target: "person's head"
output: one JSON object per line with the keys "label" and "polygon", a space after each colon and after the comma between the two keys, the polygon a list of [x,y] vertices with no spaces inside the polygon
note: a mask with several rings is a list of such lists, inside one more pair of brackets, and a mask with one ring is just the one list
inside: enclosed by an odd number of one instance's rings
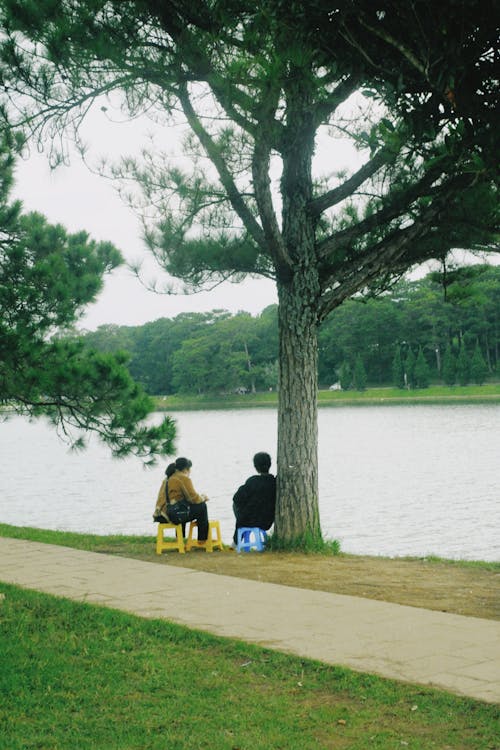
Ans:
{"label": "person's head", "polygon": [[189,459],[182,457],[178,457],[175,462],[168,465],[165,472],[168,479],[177,471],[185,471],[191,469],[192,463]]}
{"label": "person's head", "polygon": [[175,466],[177,471],[185,472],[190,470],[192,466],[192,462],[188,459],[184,457],[178,457],[175,462]]}
{"label": "person's head", "polygon": [[260,473],[268,473],[271,465],[271,458],[269,454],[265,452],[259,452],[254,455],[253,459],[253,463],[256,470]]}

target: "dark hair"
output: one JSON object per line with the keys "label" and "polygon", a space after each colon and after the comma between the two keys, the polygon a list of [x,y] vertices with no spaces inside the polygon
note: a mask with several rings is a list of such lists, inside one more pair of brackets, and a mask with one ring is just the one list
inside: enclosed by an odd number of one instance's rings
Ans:
{"label": "dark hair", "polygon": [[177,470],[182,471],[192,466],[192,462],[188,459],[183,457],[178,457],[175,462],[168,465],[165,471],[167,478],[170,478]]}
{"label": "dark hair", "polygon": [[170,463],[167,467],[165,471],[165,475],[169,478],[175,473],[176,469],[175,463]]}
{"label": "dark hair", "polygon": [[260,473],[268,473],[269,469],[271,465],[271,458],[269,454],[265,452],[259,452],[254,455],[253,460],[254,466],[256,470]]}

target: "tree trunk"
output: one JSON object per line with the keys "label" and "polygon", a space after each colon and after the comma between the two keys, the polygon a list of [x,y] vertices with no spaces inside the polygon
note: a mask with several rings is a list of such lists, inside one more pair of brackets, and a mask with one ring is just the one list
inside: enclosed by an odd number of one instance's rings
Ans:
{"label": "tree trunk", "polygon": [[250,390],[252,394],[256,394],[255,380],[253,374],[253,370],[252,363],[248,349],[247,343],[244,341],[244,349],[246,358],[247,368],[250,378]]}
{"label": "tree trunk", "polygon": [[303,301],[308,298],[303,275],[298,274],[291,285],[278,284],[279,304],[279,373],[277,491],[278,497],[275,528],[277,537],[285,542],[321,540],[318,499],[318,472],[317,395],[317,322],[314,310]]}
{"label": "tree trunk", "polygon": [[435,344],[435,345],[436,367],[438,375],[441,375],[442,370],[441,353],[439,346],[439,344]]}
{"label": "tree trunk", "polygon": [[283,139],[281,188],[282,204],[282,238],[287,259],[285,267],[278,267],[277,275],[279,336],[279,383],[276,536],[287,544],[294,543],[305,544],[321,540],[318,499],[317,371],[318,346],[317,342],[318,312],[321,289],[315,243],[315,220],[308,210],[313,191],[311,167],[316,129],[311,101],[310,71],[305,63],[303,67],[291,67],[284,86],[286,101],[286,134]]}
{"label": "tree trunk", "polygon": [[491,360],[490,351],[490,345],[488,333],[486,330],[485,337],[485,343],[486,359],[488,371],[489,375],[493,373],[493,368]]}

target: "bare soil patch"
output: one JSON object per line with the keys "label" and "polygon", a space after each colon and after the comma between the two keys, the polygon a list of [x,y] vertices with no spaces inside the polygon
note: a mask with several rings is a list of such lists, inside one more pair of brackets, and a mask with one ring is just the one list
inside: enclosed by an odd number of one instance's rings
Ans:
{"label": "bare soil patch", "polygon": [[500,620],[500,569],[493,565],[492,569],[456,564],[448,562],[346,555],[326,556],[319,554],[282,553],[274,552],[238,554],[234,552],[206,552],[199,550],[182,555],[176,552],[165,553],[161,556],[153,555],[147,559],[162,564],[183,566],[208,572],[316,590],[362,597],[463,615]]}

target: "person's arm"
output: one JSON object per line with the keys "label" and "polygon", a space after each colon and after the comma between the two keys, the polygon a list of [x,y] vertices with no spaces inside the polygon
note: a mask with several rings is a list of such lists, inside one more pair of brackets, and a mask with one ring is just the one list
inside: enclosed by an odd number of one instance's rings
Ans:
{"label": "person's arm", "polygon": [[198,494],[194,488],[192,481],[189,477],[185,476],[181,479],[182,488],[185,499],[194,504],[198,504],[206,501],[209,499],[204,495]]}
{"label": "person's arm", "polygon": [[233,497],[233,503],[237,509],[241,509],[245,505],[249,498],[250,494],[250,490],[248,486],[248,479],[244,485],[240,486]]}
{"label": "person's arm", "polygon": [[274,523],[275,517],[276,491],[276,481],[275,476],[269,475],[267,487],[266,486],[265,501],[262,511],[262,516],[263,528],[268,529]]}

